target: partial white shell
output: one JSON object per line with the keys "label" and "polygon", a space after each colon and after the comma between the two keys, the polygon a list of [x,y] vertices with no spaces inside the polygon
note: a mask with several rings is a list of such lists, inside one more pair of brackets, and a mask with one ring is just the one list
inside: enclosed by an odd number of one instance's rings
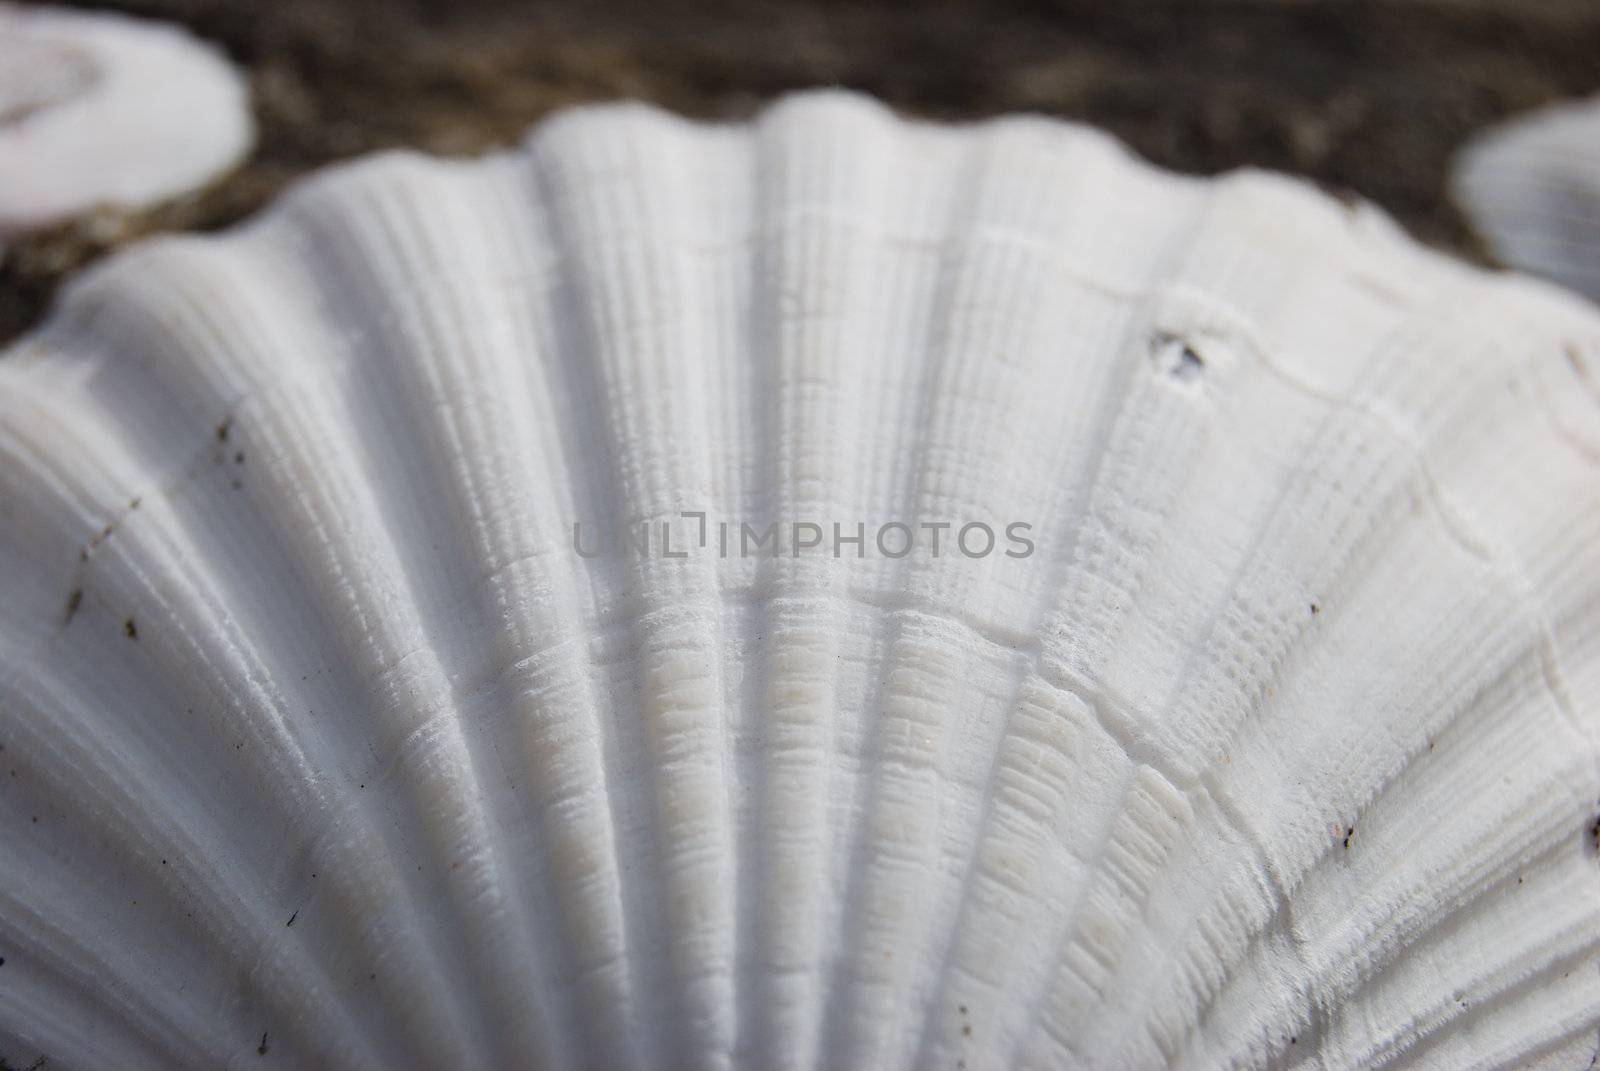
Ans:
{"label": "partial white shell", "polygon": [[1501,125],[1478,137],[1459,155],[1452,173],[1452,194],[1498,258],[1505,264],[1552,280],[1596,300],[1600,300],[1600,96],[1584,101],[1561,104]]}
{"label": "partial white shell", "polygon": [[[1306,1067],[1583,1067],[1600,1032],[1600,881],[1594,846],[1600,682],[1600,316],[1551,287],[1463,268],[1291,180],[1247,172],[1208,182],[1153,171],[1095,132],[1028,117],[957,128],[904,123],[860,98],[825,93],[782,103],[748,126],[700,126],[632,105],[579,111],[541,126],[522,150],[471,163],[389,154],[302,184],[259,221],[228,236],[153,242],[78,281],[49,325],[0,360],[0,1055],[68,1067]],[[715,524],[817,523],[828,542],[797,557],[722,557]],[[573,524],[652,527],[651,551],[585,558],[573,549]],[[943,553],[887,557],[874,535],[888,523],[945,524]],[[968,558],[954,539],[976,521],[997,531],[996,551]],[[1034,553],[1004,539],[1020,521]]]}
{"label": "partial white shell", "polygon": [[124,208],[142,207],[196,189],[238,161],[248,151],[254,136],[245,81],[214,49],[175,27],[111,14],[0,4],[0,237],[58,221],[107,203]]}

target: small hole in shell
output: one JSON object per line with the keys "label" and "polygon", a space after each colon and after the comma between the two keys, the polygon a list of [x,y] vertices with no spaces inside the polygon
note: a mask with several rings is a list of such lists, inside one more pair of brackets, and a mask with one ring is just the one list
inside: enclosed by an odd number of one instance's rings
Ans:
{"label": "small hole in shell", "polygon": [[1203,372],[1205,365],[1204,359],[1196,349],[1180,336],[1164,332],[1156,332],[1150,339],[1150,356],[1158,371],[1181,382],[1187,382],[1198,378]]}

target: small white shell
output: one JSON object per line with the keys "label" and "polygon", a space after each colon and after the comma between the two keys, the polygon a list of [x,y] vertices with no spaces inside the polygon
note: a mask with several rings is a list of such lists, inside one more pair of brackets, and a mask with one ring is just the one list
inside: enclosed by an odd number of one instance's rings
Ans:
{"label": "small white shell", "polygon": [[0,237],[56,222],[107,203],[122,208],[140,208],[196,188],[239,161],[254,140],[246,85],[217,51],[176,27],[116,15],[0,3]]}
{"label": "small white shell", "polygon": [[[749,126],[697,126],[636,106],[582,110],[541,126],[522,150],[470,163],[390,154],[302,183],[257,222],[223,237],[161,239],[74,283],[54,319],[0,362],[0,1056],[69,1067],[1304,1067],[1583,1067],[1600,1031],[1600,884],[1592,832],[1600,785],[1600,403],[1593,389],[1600,315],[1554,287],[1458,266],[1291,180],[1246,172],[1207,182],[1159,173],[1089,130],[1023,117],[956,129],[902,122],[864,99],[822,93],[779,104]],[[717,523],[817,523],[823,550],[776,557],[721,554]],[[653,550],[586,558],[572,546],[572,524],[651,529]],[[902,556],[894,523],[945,524],[945,553]],[[981,521],[1001,540],[986,556],[961,553],[959,528]]]}
{"label": "small white shell", "polygon": [[1600,96],[1583,101],[1563,103],[1498,126],[1475,139],[1459,155],[1452,172],[1452,194],[1497,257],[1506,265],[1544,277],[1600,301]]}

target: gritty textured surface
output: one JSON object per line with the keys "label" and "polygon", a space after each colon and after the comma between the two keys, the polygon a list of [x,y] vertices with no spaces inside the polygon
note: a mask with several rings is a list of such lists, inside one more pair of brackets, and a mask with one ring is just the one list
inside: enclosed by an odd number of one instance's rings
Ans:
{"label": "gritty textured surface", "polygon": [[[0,362],[0,1058],[63,1067],[822,1067],[1583,1068],[1600,1047],[1600,894],[1593,832],[1600,789],[1600,317],[1577,299],[1527,280],[1495,279],[1414,247],[1374,212],[1256,172],[1210,182],[1167,176],[1085,129],[1025,118],[963,129],[906,125],[864,99],[827,94],[784,103],[752,126],[699,127],[636,106],[568,114],[535,131],[524,150],[473,163],[390,155],[311,180],[243,232],[147,245],[74,284],[59,316]],[[739,556],[574,552],[571,529],[672,523],[678,549],[695,541],[684,509],[734,523],[1031,523],[1031,556],[888,553]]]}
{"label": "gritty textured surface", "polygon": [[1600,6],[1590,0],[1148,0],[1122,5],[1089,0],[937,0],[931,3],[614,0],[608,3],[432,2],[425,0],[128,0],[112,7],[181,23],[221,45],[250,74],[261,131],[260,148],[243,169],[199,197],[134,217],[100,214],[13,247],[0,262],[0,342],[38,320],[60,281],[107,250],[153,230],[214,229],[257,209],[288,179],[333,160],[377,148],[409,146],[458,155],[512,142],[532,122],[556,107],[594,99],[643,98],[696,116],[743,116],[780,91],[828,83],[863,89],[913,114],[969,118],[1033,109],[1106,127],[1155,162],[1181,171],[1211,173],[1247,164],[1294,172],[1376,201],[1424,240],[1472,255],[1477,251],[1444,192],[1448,158],[1477,128],[1550,101],[1600,90]]}

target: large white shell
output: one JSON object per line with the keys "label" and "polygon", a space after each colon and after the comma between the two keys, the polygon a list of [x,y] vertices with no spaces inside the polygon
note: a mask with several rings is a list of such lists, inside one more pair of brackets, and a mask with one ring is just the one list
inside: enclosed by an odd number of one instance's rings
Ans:
{"label": "large white shell", "polygon": [[[1457,266],[1295,181],[1247,172],[1208,182],[1158,173],[1094,132],[1028,117],[957,128],[904,123],[862,99],[828,93],[784,102],[750,125],[701,127],[632,105],[575,112],[540,127],[522,150],[471,163],[391,154],[303,183],[258,222],[223,238],[164,238],[80,279],[48,325],[0,361],[0,1055],[70,1067],[1186,1067],[1583,1067],[1600,1041],[1600,876],[1594,849],[1600,680],[1600,316],[1552,287]],[[744,558],[693,545],[700,510],[709,521],[867,525],[867,550]],[[886,558],[872,533],[894,523],[1030,523],[1031,556],[916,553]],[[671,526],[677,551],[580,556],[572,523]]]}
{"label": "large white shell", "polygon": [[1503,124],[1476,138],[1460,155],[1452,168],[1452,193],[1498,258],[1509,266],[1544,276],[1600,302],[1600,96],[1589,100],[1563,103]]}
{"label": "large white shell", "polygon": [[254,134],[245,81],[217,51],[174,26],[109,14],[0,3],[0,237],[62,220],[104,204],[136,209],[193,190],[227,169],[249,150]]}

